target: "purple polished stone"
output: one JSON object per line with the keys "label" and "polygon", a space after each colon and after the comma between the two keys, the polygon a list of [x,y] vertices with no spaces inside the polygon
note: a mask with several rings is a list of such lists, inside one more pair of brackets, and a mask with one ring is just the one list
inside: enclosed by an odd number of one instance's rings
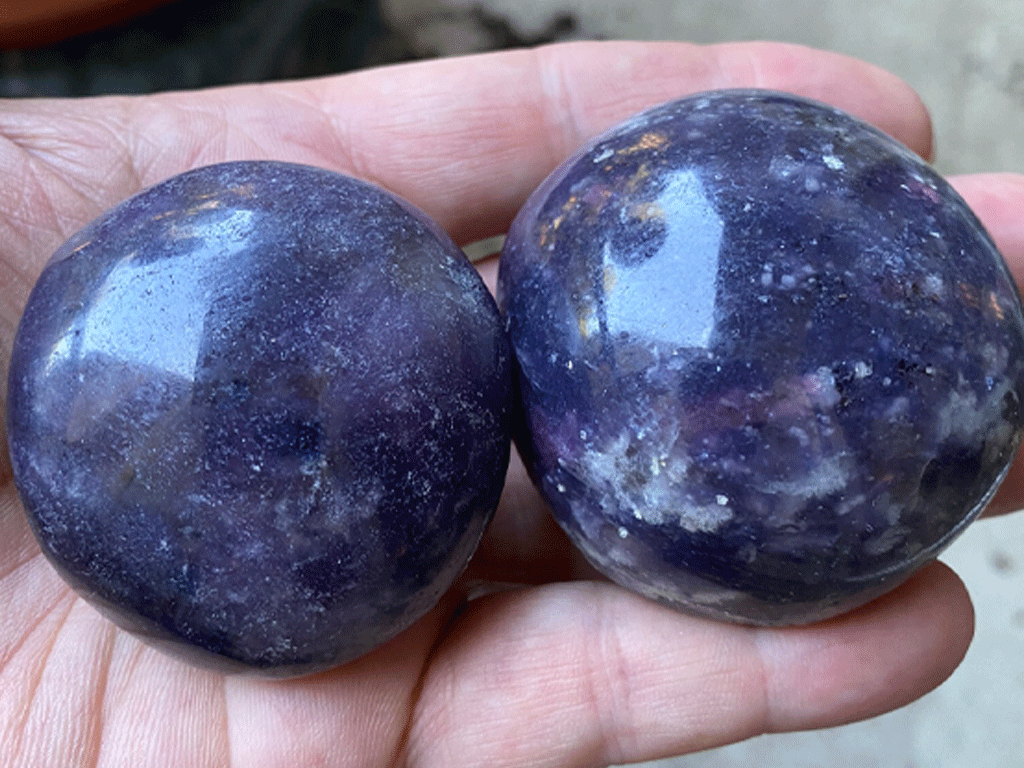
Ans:
{"label": "purple polished stone", "polygon": [[324,170],[275,162],[238,162],[202,168],[160,183],[101,216],[61,247],[42,274],[28,302],[12,353],[8,411],[11,454],[18,486],[41,548],[72,585],[124,627],[198,664],[281,677],[312,672],[355,658],[397,634],[430,609],[463,569],[496,505],[504,482],[510,442],[511,357],[495,304],[474,269],[444,233],[420,211],[377,187]]}
{"label": "purple polished stone", "polygon": [[602,135],[560,166],[531,197],[513,224],[501,261],[499,295],[516,358],[526,424],[517,438],[530,470],[560,523],[595,566],[620,583],[669,605],[715,617],[762,624],[804,623],[835,615],[887,591],[934,558],[980,512],[1006,471],[1021,437],[1024,345],[1020,299],[1001,256],[963,200],[919,158],[875,129],[826,105],[760,90],[705,93],[655,108]]}

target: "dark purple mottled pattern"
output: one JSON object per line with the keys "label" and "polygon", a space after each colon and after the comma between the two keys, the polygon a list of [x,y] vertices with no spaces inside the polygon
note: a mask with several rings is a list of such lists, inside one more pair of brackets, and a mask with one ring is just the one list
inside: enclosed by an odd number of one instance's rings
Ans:
{"label": "dark purple mottled pattern", "polygon": [[157,185],[102,216],[68,241],[53,257],[30,297],[13,350],[8,413],[12,459],[21,496],[44,551],[69,582],[123,626],[199,664],[276,676],[308,673],[352,659],[392,637],[430,609],[467,563],[498,501],[507,465],[511,400],[510,355],[494,302],[464,255],[424,214],[377,187],[319,169],[272,162],[242,162],[201,168]]}
{"label": "dark purple mottled pattern", "polygon": [[512,227],[502,258],[498,294],[516,356],[526,425],[519,440],[531,471],[564,529],[597,567],[624,585],[671,605],[716,617],[763,624],[808,623],[857,606],[895,585],[933,558],[974,518],[993,493],[1019,444],[1024,390],[1024,340],[1019,296],[996,247],[961,198],[920,159],[875,129],[824,105],[774,92],[737,91],[703,94],[656,108],[599,137],[562,165],[529,200]]}

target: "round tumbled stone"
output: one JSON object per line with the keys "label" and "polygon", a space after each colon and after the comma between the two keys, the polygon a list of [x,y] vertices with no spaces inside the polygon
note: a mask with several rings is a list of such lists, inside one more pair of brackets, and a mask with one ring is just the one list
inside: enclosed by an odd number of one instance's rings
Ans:
{"label": "round tumbled stone", "polygon": [[518,364],[524,424],[517,440],[532,475],[562,526],[594,565],[617,582],[669,605],[715,617],[761,624],[808,623],[856,607],[900,583],[941,551],[981,511],[1003,477],[1019,443],[1024,389],[1024,337],[1018,292],[992,240],[958,194],[923,161],[883,133],[834,108],[788,95],[758,90],[699,94],[649,110],[594,140],[560,166],[529,199],[512,226],[500,261],[499,299]]}
{"label": "round tumbled stone", "polygon": [[317,671],[357,657],[396,635],[434,606],[472,554],[502,490],[510,446],[511,358],[495,303],[473,267],[442,231],[419,210],[375,186],[324,170],[275,162],[238,162],[200,168],[156,185],[108,212],[71,238],[52,258],[31,294],[15,340],[9,381],[8,424],[13,467],[26,511],[44,552],[73,587],[122,626],[196,664],[281,677]]}

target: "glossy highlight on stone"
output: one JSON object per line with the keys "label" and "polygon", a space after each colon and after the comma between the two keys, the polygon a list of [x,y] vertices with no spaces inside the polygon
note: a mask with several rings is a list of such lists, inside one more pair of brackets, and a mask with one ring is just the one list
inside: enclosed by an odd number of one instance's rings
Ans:
{"label": "glossy highlight on stone", "polygon": [[8,419],[12,462],[26,511],[44,552],[73,587],[123,627],[194,663],[229,671],[288,677],[318,671],[357,657],[393,637],[429,610],[464,568],[497,504],[507,467],[512,399],[510,352],[494,301],[461,250],[422,212],[380,188],[329,171],[285,163],[246,161],[199,168],[156,185],[99,217],[57,250],[30,296],[14,345],[9,386]]}
{"label": "glossy highlight on stone", "polygon": [[935,557],[981,511],[1005,473],[1020,441],[1024,387],[1024,329],[1018,292],[989,235],[956,192],[918,157],[879,131],[831,107],[781,93],[743,90],[702,93],[649,110],[594,140],[561,165],[530,198],[514,222],[502,254],[498,292],[517,363],[524,422],[516,438],[532,476],[570,537],[596,567],[622,585],[677,608],[723,619],[767,625],[812,622],[851,609],[892,588]]}

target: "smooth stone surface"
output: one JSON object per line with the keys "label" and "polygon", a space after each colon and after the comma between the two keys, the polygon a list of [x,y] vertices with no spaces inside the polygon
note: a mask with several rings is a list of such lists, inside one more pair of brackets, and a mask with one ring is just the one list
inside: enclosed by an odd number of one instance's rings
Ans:
{"label": "smooth stone surface", "polygon": [[509,455],[510,354],[494,301],[464,255],[424,214],[377,187],[320,169],[270,162],[242,162],[202,168],[158,184],[100,217],[61,247],[38,280],[19,328],[11,365],[8,423],[13,464],[25,507],[44,552],[76,589],[123,626],[194,662],[222,669],[280,676],[313,672],[357,657],[400,632],[431,608],[467,563],[500,496]]}
{"label": "smooth stone surface", "polygon": [[501,261],[499,299],[516,356],[525,423],[517,441],[556,518],[595,566],[625,586],[675,607],[721,618],[764,624],[800,623],[823,619],[861,604],[898,584],[933,558],[980,512],[1005,472],[1020,440],[1024,386],[1024,338],[1019,294],[995,246],[961,198],[920,159],[875,129],[824,105],[770,92],[736,91],[700,95],[652,109],[596,139],[557,169],[528,201],[512,226]]}

